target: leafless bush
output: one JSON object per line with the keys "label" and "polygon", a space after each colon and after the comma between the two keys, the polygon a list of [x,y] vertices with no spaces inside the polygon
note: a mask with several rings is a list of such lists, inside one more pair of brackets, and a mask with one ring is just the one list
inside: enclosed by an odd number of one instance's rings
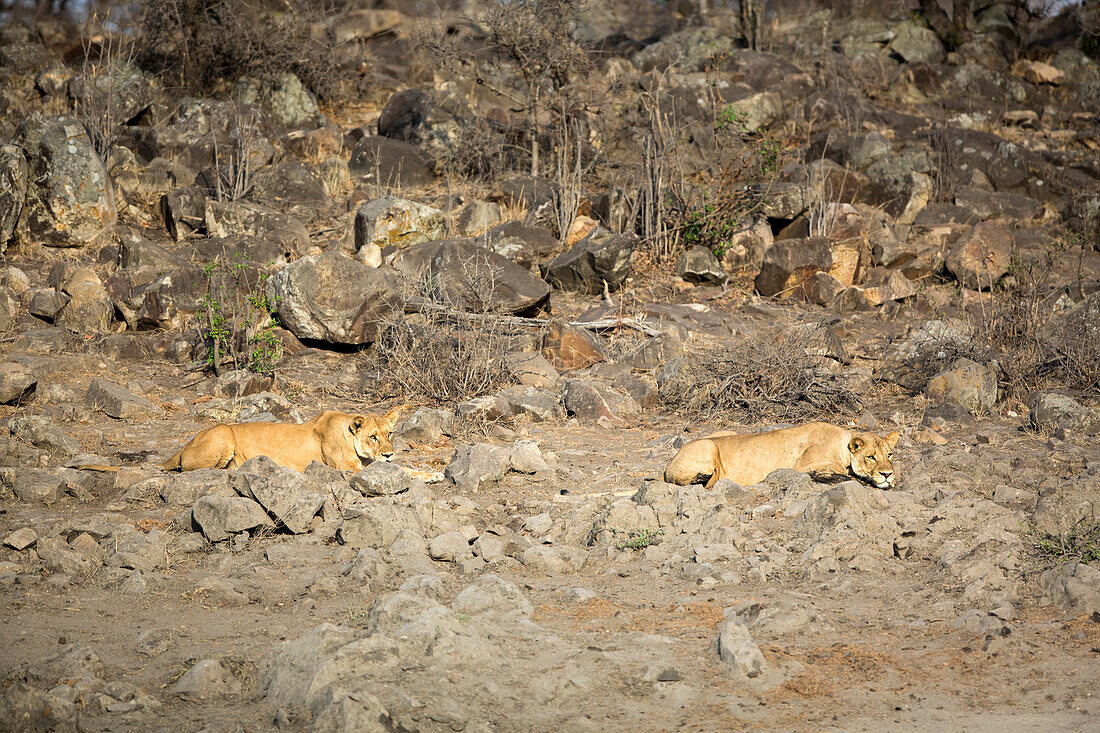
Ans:
{"label": "leafless bush", "polygon": [[256,176],[262,164],[255,155],[256,144],[261,136],[258,119],[251,113],[238,111],[235,132],[228,144],[219,144],[216,134],[214,138],[213,193],[217,201],[239,201],[250,194],[255,185]]}
{"label": "leafless bush", "polygon": [[[463,264],[462,278],[468,289],[468,293],[430,273],[416,282],[406,283],[406,298],[417,304],[421,313],[396,313],[387,321],[369,359],[367,383],[379,394],[397,394],[439,401],[454,401],[494,392],[508,382],[509,376],[503,356],[516,345],[517,338],[512,326],[482,298],[494,291],[499,274],[486,260],[476,258]],[[470,302],[478,305],[469,311]]]}
{"label": "leafless bush", "polygon": [[698,413],[707,419],[722,415],[732,415],[748,421],[797,421],[856,413],[861,405],[860,398],[835,375],[819,366],[813,353],[821,346],[810,333],[788,331],[777,338],[772,334],[760,332],[734,338],[715,349],[698,355],[685,365],[679,376],[661,388],[662,400],[671,407]]}
{"label": "leafless bush", "polygon": [[201,92],[212,91],[225,82],[232,82],[244,75],[266,76],[290,70],[322,100],[335,98],[340,93],[340,75],[335,73],[336,57],[334,45],[310,34],[310,28],[324,18],[325,10],[316,3],[305,0],[282,0],[276,12],[261,0],[137,0],[135,14],[143,42],[140,60],[145,68],[167,76],[183,88]]}
{"label": "leafless bush", "polygon": [[136,54],[133,42],[116,33],[108,32],[104,26],[109,24],[109,17],[102,21],[94,14],[88,22],[82,37],[83,59],[74,112],[85,128],[97,154],[105,162],[117,139],[120,126],[128,122],[123,118],[122,98],[131,88],[142,83],[134,63]]}

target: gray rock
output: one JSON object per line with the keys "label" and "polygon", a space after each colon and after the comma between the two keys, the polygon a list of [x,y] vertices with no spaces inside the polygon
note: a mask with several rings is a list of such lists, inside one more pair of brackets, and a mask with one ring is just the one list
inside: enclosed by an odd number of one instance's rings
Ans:
{"label": "gray rock", "polygon": [[522,415],[526,416],[533,422],[544,422],[560,419],[565,416],[565,411],[557,394],[534,387],[519,385],[506,388],[497,394],[506,404],[510,415],[514,417]]}
{"label": "gray rock", "polygon": [[243,689],[242,681],[218,659],[206,659],[198,662],[189,669],[170,689],[172,693],[186,699],[201,700],[240,694]]}
{"label": "gray rock", "polygon": [[560,254],[548,263],[543,270],[544,279],[556,288],[598,294],[604,291],[604,283],[611,290],[617,289],[630,274],[633,253],[640,240],[631,233],[613,234],[602,228],[598,228],[567,251]]}
{"label": "gray rock", "polygon": [[141,484],[149,483],[151,487],[156,487],[160,497],[168,506],[175,507],[190,506],[202,496],[216,494],[232,496],[231,477],[227,471],[215,469],[199,469],[197,470],[152,477]]}
{"label": "gray rock", "polygon": [[395,197],[382,197],[361,205],[356,210],[354,225],[354,244],[357,252],[366,247],[390,248],[394,247],[400,249],[416,244],[441,240],[445,237],[445,218],[442,211],[414,201]]}
{"label": "gray rock", "polygon": [[946,59],[946,54],[943,44],[937,36],[931,29],[909,22],[905,22],[896,27],[894,36],[889,46],[890,51],[899,55],[905,62],[912,63],[920,62],[930,64],[942,63]]}
{"label": "gray rock", "polygon": [[293,202],[297,205],[318,208],[325,208],[330,204],[325,185],[315,167],[292,158],[265,167],[256,174],[254,188],[251,195],[260,201],[284,201]]}
{"label": "gray rock", "polygon": [[509,451],[508,456],[509,465],[511,469],[524,474],[533,474],[552,471],[552,468],[545,458],[537,443],[532,440],[520,440],[515,442]]}
{"label": "gray rock", "polygon": [[165,193],[161,198],[159,208],[169,235],[177,242],[186,239],[194,234],[205,232],[206,222],[207,197],[201,188],[194,186],[184,186]]}
{"label": "gray rock", "polygon": [[[67,298],[55,317],[55,323],[78,333],[103,332],[108,330],[112,322],[115,308],[112,299],[93,268],[74,268],[58,279],[56,286]],[[55,272],[51,269],[51,281]]]}
{"label": "gray rock", "polygon": [[228,539],[230,535],[262,528],[274,527],[274,523],[258,503],[245,497],[208,496],[200,497],[195,503],[191,512],[193,520],[208,540],[215,542]]}
{"label": "gray rock", "polygon": [[550,285],[522,267],[496,253],[463,239],[449,239],[443,241],[422,243],[402,249],[393,260],[393,267],[412,282],[429,282],[433,285],[431,296],[435,301],[457,309],[474,312],[500,312],[518,315],[531,315],[543,310],[549,301]]}
{"label": "gray rock", "polygon": [[44,562],[48,571],[52,573],[73,576],[81,576],[93,570],[98,562],[92,558],[69,546],[61,538],[55,537],[39,538],[36,546],[36,550],[39,556]]}
{"label": "gray rock", "polygon": [[39,690],[23,681],[18,681],[9,687],[0,698],[0,721],[6,730],[25,732],[33,732],[74,733],[78,730],[79,714],[73,702]]}
{"label": "gray rock", "polygon": [[441,442],[445,436],[450,434],[453,427],[454,413],[440,409],[425,408],[417,410],[408,416],[394,431],[395,435],[400,437],[407,442],[433,444]]}
{"label": "gray rock", "polygon": [[719,634],[717,647],[719,658],[726,664],[740,677],[751,679],[760,678],[768,672],[768,665],[761,652],[747,628],[736,620],[727,620]]}
{"label": "gray rock", "polygon": [[992,410],[998,396],[998,382],[996,373],[988,367],[961,357],[949,367],[938,373],[929,380],[926,390],[929,395],[937,399],[961,406],[972,413],[984,412],[988,413]]}
{"label": "gray rock", "polygon": [[80,444],[64,432],[56,425],[44,417],[38,416],[15,417],[8,421],[8,428],[12,437],[22,440],[36,447],[57,455],[70,456],[81,452]]}
{"label": "gray rock", "polygon": [[463,445],[456,448],[451,460],[444,470],[445,479],[462,491],[477,491],[485,482],[498,481],[504,477],[509,465],[508,449],[487,444],[480,443],[473,445]]}
{"label": "gray rock", "polygon": [[33,288],[25,296],[28,312],[35,316],[53,322],[68,300],[68,296],[52,288]]}
{"label": "gray rock", "polygon": [[402,531],[407,531],[419,536],[423,537],[423,527],[419,516],[415,510],[409,507],[383,503],[370,505],[349,510],[336,535],[336,541],[354,548],[364,548],[385,549],[391,545]]}
{"label": "gray rock", "polygon": [[455,85],[448,84],[438,87],[428,86],[414,87],[393,94],[386,103],[378,119],[378,131],[381,136],[418,145],[432,157],[441,160],[446,160],[452,155],[461,138],[461,131],[467,127],[473,119],[473,113],[464,97]]}
{"label": "gray rock", "polygon": [[388,496],[408,491],[412,483],[412,479],[402,467],[386,461],[374,461],[364,468],[351,479],[351,487],[366,497]]}
{"label": "gray rock", "polygon": [[1045,571],[1041,577],[1040,583],[1043,588],[1060,607],[1072,612],[1090,616],[1095,620],[1100,617],[1100,568],[1077,561],[1073,561],[1059,567]]}
{"label": "gray rock", "polygon": [[118,419],[136,419],[150,417],[158,413],[159,409],[151,402],[143,397],[131,393],[123,387],[102,379],[93,379],[85,396],[85,404],[93,410],[101,411],[108,416]]}
{"label": "gray rock", "polygon": [[951,247],[945,262],[946,267],[964,287],[974,290],[988,290],[995,286],[1008,271],[1010,264],[1015,241],[1012,227],[1004,220],[989,220],[977,224]]}
{"label": "gray rock", "polygon": [[267,281],[267,297],[275,303],[279,321],[297,337],[351,345],[373,342],[377,336],[380,324],[395,313],[399,300],[395,281],[387,274],[335,252],[304,257],[282,269]]}
{"label": "gray rock", "polygon": [[26,198],[28,166],[22,150],[17,145],[0,145],[0,253],[4,252],[7,244],[13,235]]}
{"label": "gray rock", "polygon": [[287,128],[298,128],[320,124],[324,119],[316,99],[296,75],[288,71],[283,71],[261,78],[245,76],[238,80],[234,86],[234,97],[242,104],[262,109],[266,118]]}
{"label": "gray rock", "polygon": [[522,553],[521,562],[530,569],[550,575],[559,575],[578,572],[584,567],[587,561],[587,553],[581,548],[569,546],[555,546],[537,545],[527,549]]}
{"label": "gray rock", "polygon": [[37,385],[37,379],[27,367],[19,363],[5,362],[0,364],[0,403],[7,404],[15,404],[24,402],[32,396]]}
{"label": "gray rock", "polygon": [[504,539],[493,534],[483,533],[478,538],[473,544],[473,551],[479,557],[488,562],[492,562],[504,556],[506,544]]}
{"label": "gray rock", "polygon": [[35,113],[25,119],[18,128],[14,142],[26,151],[28,164],[27,191],[23,210],[17,225],[17,236],[23,241],[57,247],[80,247],[92,241],[113,227],[117,219],[114,196],[108,175],[83,125],[75,119],[63,116],[47,117]]}
{"label": "gray rock", "polygon": [[623,417],[639,414],[642,408],[632,397],[618,392],[607,385],[594,381],[567,378],[564,382],[563,399],[567,412],[585,422],[598,422],[603,421],[616,426],[621,426],[624,422]]}
{"label": "gray rock", "polygon": [[675,274],[688,282],[695,284],[714,284],[721,285],[727,280],[728,276],[712,251],[708,248],[700,245],[696,245],[682,252],[676,261],[674,268]]}
{"label": "gray rock", "polygon": [[541,353],[533,352],[511,352],[504,357],[508,368],[514,378],[524,386],[539,388],[552,387],[557,381],[560,376],[558,372]]}
{"label": "gray rock", "polygon": [[12,548],[18,551],[24,550],[32,545],[37,541],[38,537],[37,533],[30,527],[24,527],[10,533],[3,541],[4,545]]}
{"label": "gray rock", "polygon": [[[312,521],[325,503],[325,496],[312,490],[312,484],[306,476],[292,469],[278,465],[267,456],[258,456],[243,463],[234,478],[234,488],[240,496],[253,499],[280,525],[290,532],[296,534],[308,533],[312,528]],[[206,531],[204,526],[204,534],[213,541]]]}
{"label": "gray rock", "polygon": [[1030,420],[1037,429],[1049,429],[1053,427],[1088,435],[1100,434],[1100,415],[1097,411],[1078,402],[1070,397],[1055,393],[1036,393],[1032,399],[1030,407]]}
{"label": "gray rock", "polygon": [[549,531],[553,523],[552,519],[548,513],[541,513],[526,518],[524,526],[525,530],[536,535],[542,535]]}
{"label": "gray rock", "polygon": [[447,562],[456,563],[471,556],[472,552],[470,545],[465,535],[458,531],[450,531],[437,536],[430,541],[428,549],[429,555],[432,559]]}
{"label": "gray rock", "polygon": [[528,616],[533,612],[533,606],[518,586],[493,574],[487,574],[458,593],[451,605],[454,612],[474,616],[486,615],[498,618],[506,615],[517,614]]}

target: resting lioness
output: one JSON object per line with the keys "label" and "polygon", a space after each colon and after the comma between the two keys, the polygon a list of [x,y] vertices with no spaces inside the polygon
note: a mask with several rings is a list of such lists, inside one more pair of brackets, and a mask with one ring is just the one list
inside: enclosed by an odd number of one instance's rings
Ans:
{"label": "resting lioness", "polygon": [[[203,468],[237,468],[248,459],[262,455],[283,466],[302,472],[311,462],[316,461],[341,470],[358,471],[366,464],[376,460],[389,461],[394,453],[390,434],[402,408],[398,407],[382,416],[325,411],[310,421],[300,424],[258,422],[248,423],[221,424],[199,432],[182,449],[161,465],[164,469],[187,471]],[[405,469],[411,475],[431,481],[439,480],[442,475]]]}
{"label": "resting lioness", "polygon": [[884,438],[869,432],[848,430],[824,423],[816,422],[796,427],[754,434],[737,434],[727,431],[689,442],[682,446],[665,470],[664,481],[680,485],[703,483],[710,489],[718,479],[726,478],[744,486],[758,483],[774,470],[786,468],[808,473],[817,477],[854,476],[881,489],[892,488],[894,481],[892,455],[899,436],[896,432]]}

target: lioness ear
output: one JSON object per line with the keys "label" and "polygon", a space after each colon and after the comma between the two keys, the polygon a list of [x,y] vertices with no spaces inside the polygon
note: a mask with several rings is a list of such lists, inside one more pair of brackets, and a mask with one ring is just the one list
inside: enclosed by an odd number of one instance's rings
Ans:
{"label": "lioness ear", "polygon": [[405,410],[405,406],[398,406],[387,413],[381,420],[385,428],[386,432],[391,432],[395,424],[401,413]]}
{"label": "lioness ear", "polygon": [[849,445],[849,449],[851,453],[857,453],[865,444],[865,440],[858,436],[853,436],[850,441]]}
{"label": "lioness ear", "polygon": [[892,450],[896,445],[900,437],[899,432],[893,432],[885,438],[886,442]]}
{"label": "lioness ear", "polygon": [[363,416],[355,416],[349,428],[353,434],[357,434],[361,430],[363,426],[365,421]]}

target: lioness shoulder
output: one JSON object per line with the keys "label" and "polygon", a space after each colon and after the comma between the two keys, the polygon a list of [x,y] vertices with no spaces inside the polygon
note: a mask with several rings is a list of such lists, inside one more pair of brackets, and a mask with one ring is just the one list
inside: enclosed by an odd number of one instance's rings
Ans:
{"label": "lioness shoulder", "polygon": [[774,470],[788,468],[820,476],[853,476],[884,490],[894,485],[893,451],[899,437],[895,432],[883,438],[870,432],[842,428],[825,423],[816,422],[796,427],[751,434],[719,433],[685,443],[665,469],[665,481],[681,485],[700,483],[710,487],[719,479],[728,479],[745,486],[758,483]]}

